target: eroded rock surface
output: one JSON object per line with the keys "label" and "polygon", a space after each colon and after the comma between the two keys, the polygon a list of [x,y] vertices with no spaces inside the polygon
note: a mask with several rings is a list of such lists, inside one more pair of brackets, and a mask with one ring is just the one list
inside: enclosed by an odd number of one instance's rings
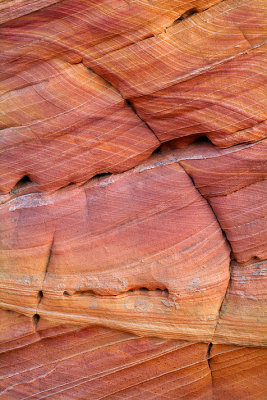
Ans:
{"label": "eroded rock surface", "polygon": [[266,353],[267,322],[266,317],[266,173],[266,76],[264,63],[266,58],[265,2],[261,0],[187,1],[174,0],[136,1],[5,0],[0,3],[1,41],[0,91],[1,128],[0,147],[0,400],[73,399],[108,400],[141,399],[265,400],[267,396]]}

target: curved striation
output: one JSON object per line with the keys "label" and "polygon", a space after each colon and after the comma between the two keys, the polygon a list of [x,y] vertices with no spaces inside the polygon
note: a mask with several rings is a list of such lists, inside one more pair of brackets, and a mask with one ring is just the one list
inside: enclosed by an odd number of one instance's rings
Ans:
{"label": "curved striation", "polygon": [[131,110],[116,90],[82,64],[72,65],[57,59],[34,68],[17,75],[5,81],[1,88],[3,92],[0,108],[3,113],[0,160],[1,175],[0,182],[0,190],[4,193],[11,191],[19,180],[26,175],[35,183],[35,190],[54,190],[72,183],[83,182],[97,174],[105,172],[121,172],[136,165],[149,156],[159,143],[156,137],[138,117]]}
{"label": "curved striation", "polygon": [[96,71],[118,88],[123,95],[131,100],[140,116],[149,124],[162,142],[173,139],[192,135],[196,137],[206,135],[217,145],[225,147],[246,141],[255,141],[265,137],[264,122],[266,118],[266,99],[263,88],[266,83],[266,76],[264,66],[264,59],[266,32],[262,24],[262,15],[266,14],[266,3],[261,0],[235,2],[231,0],[223,2],[201,13],[194,15],[178,24],[174,25],[161,34],[103,56],[93,62],[85,61]]}
{"label": "curved striation", "polygon": [[[243,145],[234,147],[228,150],[216,149],[216,157],[211,158],[203,152],[203,157],[196,155],[190,159],[182,160],[181,163],[187,172],[193,179],[196,185],[203,196],[209,199],[219,196],[226,196],[247,186],[267,179],[267,141],[264,140],[251,145]],[[195,145],[192,149],[198,148]]]}
{"label": "curved striation", "polygon": [[1,206],[2,221],[1,238],[3,245],[0,255],[3,263],[1,290],[1,306],[32,315],[36,312],[47,317],[82,323],[95,323],[147,335],[167,337],[210,340],[215,327],[218,312],[229,278],[229,249],[214,215],[206,201],[200,196],[187,175],[175,160],[163,166],[157,156],[152,161],[129,172],[93,181],[80,188],[67,188],[50,195],[32,194],[15,197]]}
{"label": "curved striation", "polygon": [[218,322],[213,340],[216,343],[220,342],[241,344],[246,345],[267,345],[266,335],[267,325],[266,313],[267,309],[266,281],[267,277],[267,261],[255,262],[244,265],[233,262],[231,268],[231,274],[230,283],[227,290],[225,298],[222,304]]}
{"label": "curved striation", "polygon": [[218,151],[218,156],[211,159],[202,159],[180,161],[183,166],[193,179],[198,189],[208,200],[232,248],[232,257],[239,262],[246,262],[256,257],[257,259],[262,260],[266,258],[266,233],[267,229],[266,218],[267,205],[266,200],[266,179],[267,175],[266,162],[266,140],[247,146],[242,146],[227,152]]}
{"label": "curved striation", "polygon": [[231,399],[232,400],[246,399],[253,400],[264,400],[267,394],[266,379],[267,354],[266,349],[256,347],[250,348],[226,345],[213,345],[211,351],[209,364],[211,369],[213,389],[213,394],[212,399],[217,400]]}
{"label": "curved striation", "polygon": [[266,2],[262,0],[46,0],[1,0],[0,5],[0,128],[0,400],[76,399],[103,400],[186,400],[266,400],[266,272],[266,113],[265,28]]}
{"label": "curved striation", "polygon": [[21,16],[27,13],[27,0],[20,0],[20,10],[18,2],[12,4],[11,1],[6,0],[1,8],[1,23],[9,20],[15,13],[18,18],[4,24],[1,29],[3,56],[3,63],[1,69],[1,77],[9,76],[43,60],[48,60],[59,56],[65,59],[74,61],[78,58],[85,57],[91,60],[99,58],[106,54],[158,34],[174,23],[180,17],[190,10],[201,11],[219,2],[219,0],[171,0],[135,1],[115,0],[111,2],[106,0],[63,0],[51,5],[52,0],[47,1],[45,9],[41,9],[45,4],[40,0],[31,5],[33,13],[29,15]]}
{"label": "curved striation", "polygon": [[249,186],[227,196],[221,197],[215,197],[210,199],[210,203],[231,245],[232,249],[233,257],[240,262],[245,262],[255,258],[259,260],[263,260],[267,258],[267,245],[266,241],[267,225],[266,217],[267,209],[267,180]]}
{"label": "curved striation", "polygon": [[[246,398],[264,400],[266,396],[266,349],[225,345],[213,345],[208,351],[208,344],[149,338],[140,338],[123,332],[97,327],[56,326],[41,317],[36,328],[37,341],[8,352],[0,354],[1,375],[0,386],[0,398],[5,400],[40,399],[48,398],[59,399],[81,399],[90,395],[90,399],[99,400],[103,398],[115,399],[144,398],[152,400],[191,398],[202,400],[213,399],[217,400]],[[11,318],[16,318],[14,312]],[[11,339],[10,343],[16,344]]]}
{"label": "curved striation", "polygon": [[[43,325],[38,328],[38,333],[44,337],[38,342],[17,350],[0,355],[1,374],[0,389],[0,398],[6,400],[15,399],[70,399],[74,398],[81,399],[85,396],[93,400],[99,400],[106,397],[115,400],[119,395],[121,399],[138,398],[156,399],[167,398],[177,399],[185,395],[189,398],[197,393],[198,399],[208,399],[211,394],[211,378],[206,355],[208,345],[203,343],[168,341],[156,338],[141,338],[121,332],[97,327],[84,328],[57,336],[57,332],[50,329],[50,335],[46,338],[47,328],[44,320]],[[71,346],[66,345],[71,342]]]}
{"label": "curved striation", "polygon": [[267,83],[264,69],[266,46],[263,45],[235,57],[218,65],[196,73],[196,77],[190,77],[178,83],[171,84],[171,86],[144,96],[131,99],[138,113],[150,126],[162,142],[178,138],[177,142],[195,139],[202,136],[207,136],[216,146],[226,147],[245,142],[254,142],[266,137],[266,97],[263,89]]}

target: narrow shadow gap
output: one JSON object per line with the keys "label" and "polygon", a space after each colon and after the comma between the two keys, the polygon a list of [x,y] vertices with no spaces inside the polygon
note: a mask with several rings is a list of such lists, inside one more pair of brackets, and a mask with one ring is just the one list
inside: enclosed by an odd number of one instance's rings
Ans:
{"label": "narrow shadow gap", "polygon": [[153,292],[159,295],[163,295],[167,298],[169,294],[169,290],[167,288],[163,289],[159,288],[153,289],[149,289],[146,287],[141,287],[139,288],[132,288],[124,292],[123,292],[116,294],[101,294],[97,293],[93,290],[89,289],[75,291],[73,292],[65,290],[63,293],[64,298],[65,297],[70,297],[74,295],[87,296],[109,297],[111,298],[118,297],[122,295],[125,295],[136,292],[140,294],[147,294]]}
{"label": "narrow shadow gap", "polygon": [[36,313],[36,314],[33,315],[32,320],[36,330],[38,323],[40,319],[40,315]]}
{"label": "narrow shadow gap", "polygon": [[10,192],[10,194],[14,194],[19,192],[21,190],[28,186],[33,184],[34,183],[27,174],[18,181]]}
{"label": "narrow shadow gap", "polygon": [[213,377],[211,365],[211,350],[213,346],[213,343],[209,343],[207,351],[206,359],[207,359],[208,366],[210,371],[211,383],[211,390],[213,394]]}

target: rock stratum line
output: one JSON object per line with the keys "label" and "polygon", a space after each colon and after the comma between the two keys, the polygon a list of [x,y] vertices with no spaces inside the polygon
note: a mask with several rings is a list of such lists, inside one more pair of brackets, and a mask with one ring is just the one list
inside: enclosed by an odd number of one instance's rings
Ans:
{"label": "rock stratum line", "polygon": [[267,396],[267,311],[266,138],[266,2],[262,0],[156,0],[152,1],[126,0],[2,0],[0,8],[0,276],[0,400],[7,400],[104,400],[265,400]]}

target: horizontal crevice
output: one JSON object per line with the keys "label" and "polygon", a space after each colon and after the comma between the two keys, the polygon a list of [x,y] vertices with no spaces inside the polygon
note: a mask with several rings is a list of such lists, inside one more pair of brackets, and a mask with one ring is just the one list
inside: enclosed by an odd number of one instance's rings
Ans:
{"label": "horizontal crevice", "polygon": [[[172,158],[168,157],[176,150],[181,148],[179,141],[181,139],[173,139],[159,144],[159,145],[143,163],[145,163],[143,170],[150,168],[145,165],[158,154],[168,156],[167,160],[160,160],[159,162],[155,162],[155,166],[172,164],[177,162],[185,169],[183,165],[182,165],[183,161],[194,159],[202,159],[201,153],[196,156],[175,157],[175,154]],[[205,155],[205,159],[210,159],[240,151],[266,141],[266,138],[250,143],[244,143],[235,145],[228,148],[221,148],[211,143],[209,139],[204,136],[202,136],[195,139],[193,144],[211,144],[214,148],[214,152]],[[58,192],[67,188],[75,187],[77,188],[82,187],[95,180],[97,182],[98,179],[104,179],[107,177],[119,176],[137,168],[142,168],[142,163],[127,170],[117,173],[99,173],[80,183],[70,183],[53,191],[53,193]],[[23,193],[11,197],[1,203],[4,204],[14,200],[16,198],[22,197],[25,195],[36,195],[41,196],[41,192],[33,191],[27,194]],[[218,196],[224,196],[228,195],[262,180],[264,179],[259,179],[259,180],[247,185],[242,186],[235,190],[230,191],[226,194],[215,195]],[[184,147],[188,148],[193,143],[190,143]],[[222,151],[219,154],[217,150]],[[178,142],[178,146],[174,145]]]}
{"label": "horizontal crevice", "polygon": [[187,148],[192,144],[197,144],[195,143],[203,144],[207,144],[212,145],[217,148],[211,141],[208,137],[201,134],[194,134],[190,135],[184,136],[181,137],[162,142],[158,149],[158,152],[163,153],[169,151],[180,149]]}
{"label": "horizontal crevice", "polygon": [[74,292],[65,290],[63,293],[64,298],[65,297],[69,297],[77,295],[80,296],[88,296],[107,297],[114,298],[122,296],[126,296],[130,294],[146,295],[147,294],[155,294],[161,296],[168,297],[169,293],[169,292],[167,288],[163,289],[159,288],[153,289],[149,289],[146,287],[140,287],[138,288],[132,288],[124,292],[121,292],[117,294],[100,294],[92,289],[88,289],[75,291]]}
{"label": "horizontal crevice", "polygon": [[173,21],[173,23],[169,26],[165,28],[165,33],[166,31],[166,30],[176,25],[182,21],[187,19],[200,12],[197,10],[198,9],[194,7],[184,12],[180,17]]}
{"label": "horizontal crevice", "polygon": [[109,173],[108,171],[107,173],[103,172],[104,173],[100,173],[95,175],[91,178],[92,180],[95,179],[100,179],[105,178],[113,174]]}

